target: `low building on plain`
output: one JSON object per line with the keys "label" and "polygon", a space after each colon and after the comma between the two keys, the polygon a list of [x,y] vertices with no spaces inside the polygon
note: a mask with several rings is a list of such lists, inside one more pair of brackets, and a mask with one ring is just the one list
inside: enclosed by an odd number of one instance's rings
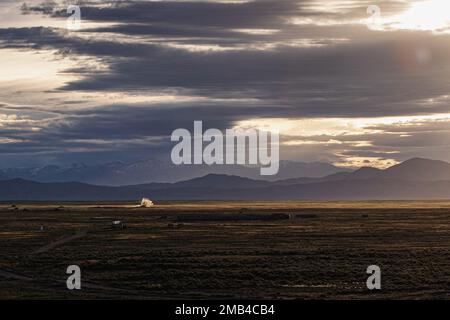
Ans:
{"label": "low building on plain", "polygon": [[154,205],[153,201],[151,201],[151,200],[147,198],[143,198],[141,201],[141,205],[140,206],[144,208],[146,208],[153,207]]}

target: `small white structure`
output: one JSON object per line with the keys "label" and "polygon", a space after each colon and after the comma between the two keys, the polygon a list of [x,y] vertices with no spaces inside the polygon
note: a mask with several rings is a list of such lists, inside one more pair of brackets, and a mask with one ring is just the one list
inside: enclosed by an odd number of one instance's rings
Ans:
{"label": "small white structure", "polygon": [[154,204],[151,200],[147,198],[143,198],[141,201],[141,203],[140,207],[147,208],[154,206]]}
{"label": "small white structure", "polygon": [[124,223],[123,225],[122,221],[116,220],[117,221],[113,221],[112,224],[112,228],[115,229],[124,229]]}

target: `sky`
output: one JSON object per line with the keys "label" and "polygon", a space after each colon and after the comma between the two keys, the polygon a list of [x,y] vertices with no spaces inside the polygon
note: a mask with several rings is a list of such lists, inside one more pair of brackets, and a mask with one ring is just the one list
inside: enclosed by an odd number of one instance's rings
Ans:
{"label": "sky", "polygon": [[[372,166],[383,168],[414,157],[420,157],[450,161],[450,1],[301,0],[105,1],[24,1],[0,0],[0,167],[30,166],[79,162],[94,163],[117,161],[134,161],[150,158],[168,159],[173,144],[170,140],[171,132],[178,128],[192,129],[194,120],[203,120],[203,128],[254,128],[281,131],[280,159],[306,162],[323,161],[346,167]],[[77,30],[67,28],[67,7],[70,3],[80,5],[82,26]]]}

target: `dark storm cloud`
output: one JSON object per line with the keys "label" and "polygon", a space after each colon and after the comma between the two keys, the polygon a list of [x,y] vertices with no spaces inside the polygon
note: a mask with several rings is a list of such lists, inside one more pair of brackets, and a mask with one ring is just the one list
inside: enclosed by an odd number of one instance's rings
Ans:
{"label": "dark storm cloud", "polygon": [[[206,126],[222,129],[232,126],[234,122],[253,116],[255,107],[263,114],[267,116],[276,116],[279,111],[279,107],[258,105],[219,104],[207,103],[198,101],[194,103],[186,103],[178,106],[166,105],[149,106],[145,105],[115,105],[100,107],[94,109],[71,112],[67,112],[59,119],[36,124],[41,130],[33,135],[36,141],[50,140],[87,139],[94,138],[100,140],[110,141],[124,139],[138,139],[144,137],[152,137],[169,136],[175,128],[191,128],[194,120],[203,120]],[[1,134],[12,138],[21,137],[20,131],[16,137],[14,129],[0,130]]]}
{"label": "dark storm cloud", "polygon": [[[327,34],[321,34],[326,37],[332,35],[344,26],[346,35],[353,33],[353,28],[358,26],[353,24],[352,19],[364,19],[368,17],[366,10],[369,5],[378,5],[382,10],[384,15],[400,12],[409,6],[408,2],[400,1],[323,1],[311,0],[307,1],[295,0],[258,0],[245,2],[172,1],[128,1],[119,3],[115,1],[102,1],[102,5],[92,2],[74,1],[80,3],[83,21],[109,23],[113,25],[92,28],[87,31],[113,34],[142,35],[172,37],[185,37],[189,40],[194,41],[193,37],[226,43],[228,41],[245,41],[249,39],[270,41],[278,39],[310,37],[317,33],[317,30],[326,30]],[[280,33],[274,37],[247,35],[235,31],[239,29],[271,29],[276,30]],[[67,17],[66,7],[61,8],[52,12],[52,16]],[[29,11],[49,12],[48,5],[29,7]],[[294,18],[303,24],[300,28],[291,24]],[[323,26],[323,21],[328,22],[332,21],[331,26]],[[333,4],[332,10],[328,7]]]}
{"label": "dark storm cloud", "polygon": [[292,0],[269,0],[265,1],[259,1],[239,3],[213,2],[195,2],[157,1],[153,2],[135,1],[123,5],[107,7],[83,7],[83,14],[87,20],[128,23],[142,23],[147,24],[156,23],[160,24],[196,26],[203,28],[212,26],[217,27],[237,28],[242,27],[276,26],[283,23],[283,18],[287,16],[291,16],[299,11],[298,1]]}
{"label": "dark storm cloud", "polygon": [[[423,114],[446,111],[446,104],[423,105],[422,100],[446,94],[450,83],[450,49],[448,36],[435,37],[425,33],[395,32],[363,41],[312,47],[299,47],[283,45],[271,50],[248,49],[212,52],[193,52],[152,43],[131,43],[92,39],[88,41],[48,29],[46,28],[0,30],[0,34],[8,34],[9,40],[5,46],[23,46],[28,43],[35,48],[53,48],[70,55],[90,55],[101,59],[108,64],[109,71],[92,74],[89,69],[78,68],[70,71],[86,75],[83,80],[69,83],[64,90],[121,91],[170,88],[191,90],[194,94],[222,98],[251,98],[260,99],[280,106],[280,116],[303,117],[339,116],[348,117],[385,116]],[[425,60],[420,60],[420,54],[426,54]],[[254,115],[258,117],[258,109],[254,108]]]}
{"label": "dark storm cloud", "polygon": [[[221,52],[193,52],[167,47],[159,44],[125,43],[96,39],[85,40],[66,36],[62,33],[43,28],[0,30],[0,34],[8,39],[4,47],[21,47],[29,45],[35,48],[55,48],[65,54],[98,56],[110,64],[110,73],[92,74],[82,81],[69,84],[67,90],[120,90],[171,87],[192,89],[206,95],[262,98],[277,100],[281,104],[299,106],[299,115],[310,113],[318,115],[338,115],[337,108],[343,116],[362,115],[405,114],[409,112],[407,104],[416,99],[426,98],[443,93],[449,85],[446,71],[449,61],[448,37],[433,38],[426,35],[403,33],[391,34],[375,41],[334,45],[316,48],[300,48],[288,46],[281,46],[273,50],[258,50],[252,49]],[[427,50],[432,60],[421,65],[416,59],[421,50]],[[351,109],[351,105],[360,103],[373,104],[383,103],[385,106],[369,106],[361,112]],[[411,87],[420,88],[410,93],[406,101],[405,94]],[[413,114],[424,108],[411,105]],[[327,100],[320,103],[313,102],[320,98]],[[89,72],[80,68],[76,72]]]}
{"label": "dark storm cloud", "polygon": [[[347,2],[341,5],[335,13],[328,10],[325,2],[322,7],[317,1],[281,1],[277,0],[240,3],[194,2],[152,2],[134,1],[103,7],[87,4],[82,6],[84,20],[126,23],[108,28],[98,28],[84,33],[99,32],[125,33],[131,36],[150,34],[162,36],[152,43],[125,43],[122,39],[114,41],[97,36],[87,39],[75,38],[47,29],[4,30],[0,32],[8,39],[7,46],[23,46],[30,42],[34,48],[55,47],[65,54],[79,55],[86,54],[102,58],[109,64],[110,72],[90,75],[81,81],[69,84],[65,90],[105,90],[122,91],[173,87],[189,89],[206,96],[241,97],[268,99],[278,104],[296,107],[298,116],[338,116],[372,116],[386,113],[392,115],[422,112],[414,106],[408,107],[412,100],[427,97],[435,93],[418,91],[403,105],[397,105],[404,96],[403,91],[416,83],[415,74],[398,77],[395,73],[402,71],[398,61],[405,57],[395,57],[397,48],[394,35],[377,40],[380,36],[368,31],[366,27],[346,26],[328,27],[310,25],[298,27],[287,24],[286,18],[312,16],[317,19],[352,13],[356,16],[364,16],[369,1]],[[220,52],[190,52],[165,46],[165,42],[172,43],[173,39],[167,38],[167,34],[187,37],[174,42],[186,45],[212,44],[223,46],[254,45],[243,50]],[[252,22],[252,27],[269,28],[274,24],[281,34],[267,35],[242,34],[232,30],[243,26]],[[387,12],[398,11],[408,5],[401,1],[375,2]],[[339,45],[326,38],[355,34],[355,29],[359,42]],[[297,47],[288,45],[287,40],[309,40],[305,46]],[[275,50],[256,50],[255,47],[278,42]],[[429,78],[435,76],[427,69],[428,74],[419,74],[423,82],[429,82]],[[413,61],[416,38],[407,54]],[[384,106],[378,106],[380,94],[387,94],[383,102]],[[369,104],[363,111],[353,105],[362,103]],[[88,70],[79,68],[71,71],[86,74]],[[308,48],[308,44],[325,46],[318,48]],[[112,59],[118,57],[126,59]]]}
{"label": "dark storm cloud", "polygon": [[[446,101],[427,103],[428,99],[447,94],[450,86],[450,37],[415,31],[375,32],[352,20],[367,18],[367,5],[378,4],[386,16],[404,10],[409,4],[403,1],[317,1],[270,0],[253,2],[131,1],[103,6],[91,2],[81,3],[83,21],[106,23],[76,32],[41,27],[0,29],[0,48],[54,49],[65,58],[90,57],[105,64],[108,69],[98,72],[80,62],[78,66],[64,72],[82,76],[81,80],[71,81],[59,89],[67,92],[78,91],[131,93],[170,90],[211,100],[188,103],[177,101],[160,105],[132,104],[101,106],[86,110],[55,108],[52,114],[38,107],[0,108],[4,112],[22,114],[24,120],[0,129],[0,134],[15,141],[0,145],[0,152],[54,152],[72,150],[103,152],[110,150],[138,150],[156,140],[155,149],[168,151],[168,136],[175,128],[191,128],[193,120],[203,120],[206,126],[223,129],[228,128],[240,120],[260,118],[301,118],[406,116],[449,112]],[[337,139],[343,144],[332,152],[346,150],[348,155],[386,155],[397,146],[415,148],[436,138],[436,132],[414,132],[414,138],[404,137],[394,127],[381,129],[379,134],[357,134],[353,137],[320,136],[306,138],[321,143]],[[62,18],[67,15],[66,10],[50,11],[42,6],[29,9]],[[372,141],[373,147],[355,147],[355,141]],[[272,33],[258,33],[257,29],[273,29]],[[307,24],[293,25],[293,19]],[[217,102],[217,98],[234,100]],[[255,33],[238,29],[254,29]],[[341,5],[329,8],[329,4]],[[244,98],[253,102],[241,102]],[[40,130],[31,130],[32,125]]]}
{"label": "dark storm cloud", "polygon": [[[215,104],[198,101],[175,106],[167,104],[155,105],[114,105],[99,107],[90,110],[76,111],[63,110],[54,112],[59,116],[43,121],[35,121],[43,111],[29,107],[30,113],[21,120],[12,122],[7,129],[0,128],[0,137],[13,139],[6,144],[0,143],[0,151],[3,155],[14,154],[52,154],[60,160],[70,158],[69,154],[76,155],[80,159],[86,159],[95,160],[88,154],[92,153],[108,157],[126,159],[133,161],[148,157],[167,157],[173,144],[170,140],[170,136],[173,130],[180,128],[192,130],[193,120],[202,120],[206,129],[210,127],[225,129],[231,127],[235,121],[245,119],[254,114],[253,109],[260,106],[248,104],[241,105],[231,104]],[[266,106],[266,113],[276,115],[278,108]],[[9,112],[16,108],[8,108]],[[0,111],[6,110],[0,107]]]}
{"label": "dark storm cloud", "polygon": [[[271,27],[278,28],[286,23],[287,18],[302,18],[336,20],[367,18],[366,8],[370,5],[378,5],[386,16],[400,12],[408,7],[409,3],[400,0],[386,1],[367,0],[351,1],[286,0],[256,0],[243,2],[224,1],[220,2],[208,1],[129,1],[125,2],[109,1],[103,1],[101,5],[91,2],[79,2],[83,10],[84,20],[132,24],[147,24],[195,26],[201,28],[209,27],[234,28],[263,28]],[[29,10],[51,13],[55,16],[67,16],[64,10],[51,11],[48,6],[42,5],[29,8]],[[328,6],[333,5],[332,10]]]}
{"label": "dark storm cloud", "polygon": [[[197,103],[174,106],[170,105],[117,105],[105,106],[83,111],[57,110],[50,116],[46,111],[39,108],[27,107],[21,118],[12,118],[7,127],[0,127],[0,137],[12,140],[5,144],[0,143],[0,150],[1,154],[59,153],[119,152],[134,152],[137,161],[139,155],[147,154],[151,151],[153,156],[163,151],[167,154],[171,146],[170,135],[173,130],[180,127],[192,129],[193,120],[203,120],[205,126],[223,129],[229,127],[236,121],[252,115],[254,106],[248,105],[232,105]],[[12,113],[21,107],[0,106],[0,114]],[[276,108],[266,106],[267,113],[276,113]],[[236,111],[230,113],[230,108]],[[48,117],[43,120],[43,114]]]}

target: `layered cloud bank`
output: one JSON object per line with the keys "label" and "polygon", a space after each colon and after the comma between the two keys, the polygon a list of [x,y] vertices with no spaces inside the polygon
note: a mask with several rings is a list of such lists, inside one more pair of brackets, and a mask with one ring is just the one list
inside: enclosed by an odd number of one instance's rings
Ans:
{"label": "layered cloud bank", "polygon": [[[103,162],[110,160],[134,161],[146,157],[167,158],[171,149],[170,134],[174,129],[192,126],[193,120],[202,120],[207,127],[220,128],[251,127],[280,130],[282,134],[281,158],[308,161],[327,161],[343,166],[371,165],[385,167],[415,156],[450,160],[449,143],[450,34],[445,1],[327,1],[262,0],[258,1],[77,1],[82,13],[82,28],[77,31],[66,30],[67,2],[30,1],[24,6],[21,1],[3,1],[0,5],[0,109],[0,166],[31,165],[73,161]],[[380,7],[380,16],[375,27],[366,25],[370,17],[366,10],[371,4]],[[423,10],[436,19],[425,19],[416,12]]]}

